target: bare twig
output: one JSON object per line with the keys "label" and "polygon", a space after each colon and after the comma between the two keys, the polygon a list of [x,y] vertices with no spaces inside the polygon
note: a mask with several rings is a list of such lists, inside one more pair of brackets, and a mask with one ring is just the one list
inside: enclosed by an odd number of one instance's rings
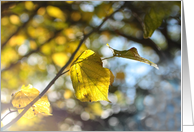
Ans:
{"label": "bare twig", "polygon": [[12,111],[10,111],[0,120],[2,121],[5,117],[11,113],[16,112],[18,111],[16,110]]}
{"label": "bare twig", "polygon": [[93,30],[83,37],[83,38],[80,42],[78,46],[75,51],[74,51],[72,55],[68,61],[60,70],[52,80],[46,87],[32,102],[28,104],[22,112],[14,119],[9,123],[3,127],[2,126],[1,130],[5,130],[11,126],[19,120],[28,110],[32,105],[33,107],[33,104],[37,102],[49,89],[61,75],[64,75],[62,74],[65,69],[72,61],[77,52],[80,48],[84,41],[93,33],[99,30],[106,21],[108,18],[112,17],[113,13],[114,14],[123,8],[125,6],[121,6],[120,8],[115,11],[110,15],[105,18],[104,19],[98,27]]}

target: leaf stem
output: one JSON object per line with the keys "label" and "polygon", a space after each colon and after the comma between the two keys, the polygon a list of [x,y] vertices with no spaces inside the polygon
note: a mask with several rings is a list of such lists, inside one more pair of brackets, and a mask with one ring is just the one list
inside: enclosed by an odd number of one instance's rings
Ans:
{"label": "leaf stem", "polygon": [[112,56],[110,57],[100,59],[103,60],[110,59],[115,57],[117,56]]}
{"label": "leaf stem", "polygon": [[17,110],[11,111],[11,110],[0,120],[2,121],[5,117],[11,113],[16,112],[17,112]]}
{"label": "leaf stem", "polygon": [[62,75],[70,71],[71,70],[68,70],[62,73],[60,74]]}

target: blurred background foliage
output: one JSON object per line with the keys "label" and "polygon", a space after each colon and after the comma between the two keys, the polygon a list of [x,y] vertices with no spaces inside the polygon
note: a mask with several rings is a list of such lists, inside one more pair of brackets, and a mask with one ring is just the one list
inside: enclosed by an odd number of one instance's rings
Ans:
{"label": "blurred background foliage", "polygon": [[[138,62],[122,58],[115,58],[103,61],[103,65],[111,70],[115,76],[115,80],[113,84],[109,89],[109,98],[112,103],[102,101],[93,103],[81,102],[75,98],[74,93],[69,74],[66,74],[60,77],[47,93],[51,106],[53,116],[44,117],[40,115],[39,116],[29,120],[23,117],[8,130],[26,131],[31,130],[53,131],[100,130],[118,131],[129,130],[164,130],[181,130],[181,2],[164,2],[170,9],[170,15],[162,20],[160,27],[155,30],[151,37],[146,39],[143,38],[143,29],[142,25],[145,15],[154,7],[155,11],[159,7],[157,12],[161,12],[161,2],[143,2],[137,1],[133,2],[99,1],[42,1],[21,1],[17,2],[11,1],[1,1],[1,116],[5,115],[8,111],[11,94],[17,92],[23,85],[31,84],[41,92],[68,60],[78,45],[84,34],[88,33],[99,25],[105,17],[109,15],[123,5],[123,9],[117,12],[110,18],[105,23],[98,31],[89,36],[77,53],[75,58],[83,51],[87,49],[91,49],[100,55],[102,58],[112,56],[110,49],[106,46],[106,42],[115,49],[120,50],[125,50],[135,46],[141,56],[159,65],[159,70],[143,63]],[[3,125],[7,124],[13,118],[18,114],[12,113],[2,121]]]}

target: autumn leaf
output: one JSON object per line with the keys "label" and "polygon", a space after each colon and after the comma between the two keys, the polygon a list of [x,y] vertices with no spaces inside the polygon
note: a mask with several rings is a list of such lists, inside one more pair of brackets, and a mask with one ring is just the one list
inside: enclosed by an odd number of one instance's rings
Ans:
{"label": "autumn leaf", "polygon": [[116,78],[120,80],[123,80],[125,77],[125,73],[121,71],[116,73]]}
{"label": "autumn leaf", "polygon": [[65,16],[66,16],[60,8],[53,6],[47,6],[46,10],[47,8],[47,12],[50,16],[61,19],[63,21],[67,20],[66,19]]}
{"label": "autumn leaf", "polygon": [[75,89],[75,94],[77,98],[78,99],[83,102],[89,102],[98,101],[102,101],[102,100],[110,102],[108,98],[108,93],[109,85],[111,85],[112,84],[114,80],[114,76],[110,70],[102,67],[102,62],[100,58],[96,53],[91,50],[85,50],[74,62],[71,66],[70,70],[70,74],[73,85],[74,91]]}
{"label": "autumn leaf", "polygon": [[159,69],[157,65],[157,64],[154,63],[144,58],[139,55],[137,49],[133,47],[132,48],[128,50],[120,51],[114,49],[109,46],[109,44],[106,45],[111,49],[112,53],[113,51],[113,56],[118,57],[120,57],[134,60],[142,62],[150,65],[156,68],[157,69]]}
{"label": "autumn leaf", "polygon": [[[16,93],[15,94],[12,99],[12,103],[13,107],[18,108],[18,113],[21,113],[27,105],[31,102],[38,96],[40,92],[35,88],[31,87],[33,86],[29,84],[26,88],[23,84],[21,90]],[[35,116],[40,113],[46,115],[51,115],[50,112],[50,104],[48,100],[47,96],[44,96],[42,97],[31,107],[30,108],[24,115],[24,117],[29,118],[29,119],[34,117]]]}

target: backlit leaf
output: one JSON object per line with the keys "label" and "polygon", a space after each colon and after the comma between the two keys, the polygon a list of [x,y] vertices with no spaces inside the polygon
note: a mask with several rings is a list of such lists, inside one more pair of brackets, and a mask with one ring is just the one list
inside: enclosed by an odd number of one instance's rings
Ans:
{"label": "backlit leaf", "polygon": [[139,55],[137,49],[135,48],[134,47],[128,50],[120,51],[114,49],[109,46],[109,44],[106,45],[111,49],[112,53],[113,51],[113,56],[125,58],[134,60],[142,62],[150,65],[156,68],[157,69],[159,69],[157,65],[154,63],[144,58]]}
{"label": "backlit leaf", "polygon": [[72,80],[74,91],[75,89],[75,94],[77,98],[78,99],[83,102],[87,102],[100,101],[102,100],[110,102],[108,98],[108,93],[109,85],[111,85],[113,81],[114,77],[112,73],[109,69],[105,68],[102,67],[102,62],[100,58],[96,53],[91,50],[86,50],[75,60],[70,69],[71,80]]}
{"label": "backlit leaf", "polygon": [[[38,96],[40,92],[35,88],[34,88],[30,85],[29,85],[26,87],[23,85],[21,89],[21,90],[16,93],[15,94],[12,99],[12,103],[13,107],[14,107],[18,108],[18,112],[20,113],[22,112],[24,107],[25,107]],[[24,117],[29,118],[29,119],[34,117],[35,116],[40,113],[47,115],[51,115],[50,112],[50,104],[48,100],[47,96],[44,96],[42,97],[31,107],[30,108],[24,115]]]}

